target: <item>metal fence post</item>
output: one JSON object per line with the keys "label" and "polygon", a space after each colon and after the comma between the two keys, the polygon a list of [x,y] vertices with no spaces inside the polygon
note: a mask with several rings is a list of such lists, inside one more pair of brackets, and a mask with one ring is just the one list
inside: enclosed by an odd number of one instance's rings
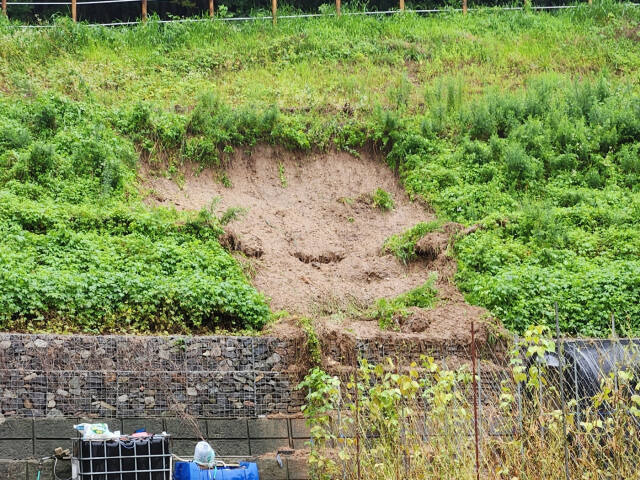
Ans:
{"label": "metal fence post", "polygon": [[[617,335],[615,321],[615,316],[613,312],[611,312],[611,322],[612,340],[617,343],[618,338]],[[619,388],[618,381],[618,359],[614,363],[614,387],[617,394]]]}
{"label": "metal fence post", "polygon": [[568,456],[567,436],[566,415],[566,405],[564,391],[564,344],[560,339],[558,308],[557,301],[554,305],[555,309],[556,337],[556,343],[558,351],[560,379],[559,378],[560,385],[559,385],[561,401],[562,413],[563,438],[564,454],[564,459],[565,479],[568,480],[570,479],[569,473]]}
{"label": "metal fence post", "polygon": [[356,364],[354,373],[355,385],[355,419],[356,429],[355,433],[356,437],[355,441],[356,447],[357,478],[359,480],[361,480],[360,450],[359,411],[359,394],[358,363],[356,359]]}
{"label": "metal fence post", "polygon": [[478,388],[476,376],[476,355],[474,322],[471,322],[471,343],[472,371],[473,400],[474,414],[474,425],[475,447],[475,464],[476,480],[479,480],[479,442],[478,419]]}

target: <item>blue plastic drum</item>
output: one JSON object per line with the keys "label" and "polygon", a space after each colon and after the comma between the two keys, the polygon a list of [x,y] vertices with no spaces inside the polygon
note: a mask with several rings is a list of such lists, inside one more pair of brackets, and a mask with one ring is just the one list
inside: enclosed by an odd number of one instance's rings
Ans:
{"label": "blue plastic drum", "polygon": [[203,470],[198,465],[193,462],[177,462],[175,465],[174,480],[260,480],[256,463],[243,462],[239,462],[240,467],[219,467],[215,470]]}

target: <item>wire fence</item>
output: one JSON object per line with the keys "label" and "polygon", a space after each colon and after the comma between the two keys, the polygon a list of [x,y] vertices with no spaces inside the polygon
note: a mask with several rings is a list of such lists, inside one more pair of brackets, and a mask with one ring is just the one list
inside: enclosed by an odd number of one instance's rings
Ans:
{"label": "wire fence", "polygon": [[[406,9],[404,0],[399,0],[398,9],[367,11],[342,11],[341,0],[335,0],[335,12],[330,14],[324,13],[305,13],[286,15],[278,15],[278,5],[277,0],[272,0],[270,17],[266,15],[231,17],[216,15],[214,0],[208,0],[208,18],[175,18],[162,20],[154,19],[155,23],[184,23],[214,21],[232,22],[237,21],[260,21],[271,20],[275,26],[278,19],[291,19],[325,17],[331,15],[339,17],[343,15],[348,16],[360,16],[364,15],[383,16],[405,12],[424,15],[451,12],[460,12],[464,14],[483,9],[468,7],[467,0],[461,0],[461,6],[457,8]],[[123,21],[117,21],[106,23],[89,23],[90,26],[123,26],[136,25],[148,21],[148,3],[162,0],[86,0],[82,1],[72,0],[67,1],[18,2],[2,0],[2,14],[9,17],[8,7],[21,6],[69,6],[71,17],[74,22],[78,21],[77,6],[111,4],[135,3],[140,4],[140,15],[139,20]],[[525,4],[521,6],[511,6],[491,7],[503,11],[519,11],[527,9],[537,11],[565,10],[578,8],[579,4],[565,5],[532,5],[530,0],[525,0]],[[12,24],[13,27],[22,28],[49,28],[53,26],[49,24],[25,25]],[[631,2],[624,4],[631,7],[638,7],[639,3]],[[592,0],[587,0],[587,5],[592,5]]]}
{"label": "wire fence", "polygon": [[419,480],[434,478],[479,479],[619,479],[638,478],[637,461],[640,451],[640,339],[565,339],[542,328],[532,328],[525,336],[507,344],[488,345],[486,336],[479,341],[477,331],[471,333],[473,339],[467,348],[437,359],[427,356],[411,363],[399,356],[374,365],[361,356],[358,367],[333,377],[309,378],[306,413],[312,426],[311,467],[318,478]]}

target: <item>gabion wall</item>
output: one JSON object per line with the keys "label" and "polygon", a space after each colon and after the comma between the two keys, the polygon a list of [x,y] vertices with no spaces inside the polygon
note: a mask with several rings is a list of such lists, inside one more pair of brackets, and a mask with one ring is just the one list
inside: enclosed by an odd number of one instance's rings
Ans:
{"label": "gabion wall", "polygon": [[302,403],[302,393],[294,390],[301,373],[297,365],[302,346],[296,342],[267,337],[158,337],[0,334],[0,413],[6,417],[61,417],[92,416],[110,418],[173,416],[183,414],[206,418],[254,417],[267,414],[297,412]]}

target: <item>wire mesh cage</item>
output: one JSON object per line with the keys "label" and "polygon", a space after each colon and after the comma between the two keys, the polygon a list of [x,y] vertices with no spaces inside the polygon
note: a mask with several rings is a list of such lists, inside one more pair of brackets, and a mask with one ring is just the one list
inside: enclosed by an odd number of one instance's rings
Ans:
{"label": "wire mesh cage", "polygon": [[73,480],[171,480],[172,472],[170,438],[166,435],[155,435],[144,438],[125,437],[117,440],[92,440],[74,439],[73,447],[74,469]]}

